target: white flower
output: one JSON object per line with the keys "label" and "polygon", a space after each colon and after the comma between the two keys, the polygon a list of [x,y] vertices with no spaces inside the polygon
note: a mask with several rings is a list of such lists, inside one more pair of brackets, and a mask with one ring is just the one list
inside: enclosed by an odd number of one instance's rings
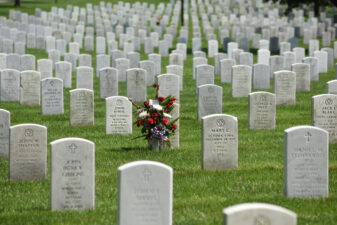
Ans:
{"label": "white flower", "polygon": [[148,115],[147,111],[144,111],[142,112],[138,115],[139,120],[140,119],[142,119],[148,116]]}
{"label": "white flower", "polygon": [[169,118],[169,119],[173,117],[169,114],[165,113],[163,114],[165,118]]}
{"label": "white flower", "polygon": [[158,111],[162,111],[163,109],[163,107],[162,106],[158,104],[159,105],[155,105],[151,106],[154,107],[152,108]]}

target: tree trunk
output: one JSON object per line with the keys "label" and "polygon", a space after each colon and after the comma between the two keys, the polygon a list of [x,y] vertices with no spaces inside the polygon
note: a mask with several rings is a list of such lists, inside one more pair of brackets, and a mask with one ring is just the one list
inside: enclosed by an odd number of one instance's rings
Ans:
{"label": "tree trunk", "polygon": [[184,26],[184,0],[181,0],[181,26]]}
{"label": "tree trunk", "polygon": [[315,17],[319,17],[320,15],[320,4],[319,0],[314,0],[314,9]]}
{"label": "tree trunk", "polygon": [[14,7],[20,7],[20,0],[15,0],[14,3]]}

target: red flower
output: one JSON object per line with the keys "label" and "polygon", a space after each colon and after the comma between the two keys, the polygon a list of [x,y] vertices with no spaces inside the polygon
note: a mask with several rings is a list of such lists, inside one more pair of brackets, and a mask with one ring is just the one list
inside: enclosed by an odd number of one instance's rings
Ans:
{"label": "red flower", "polygon": [[149,103],[148,101],[145,101],[144,104],[145,107],[148,107]]}
{"label": "red flower", "polygon": [[176,130],[177,127],[176,124],[172,124],[172,129],[175,130]]}
{"label": "red flower", "polygon": [[157,84],[155,83],[153,83],[153,87],[156,88],[157,86]]}
{"label": "red flower", "polygon": [[157,113],[152,113],[152,115],[151,115],[153,119],[155,119],[159,116],[158,115]]}
{"label": "red flower", "polygon": [[142,123],[142,121],[140,120],[138,121],[137,122],[137,127],[141,127],[140,126]]}
{"label": "red flower", "polygon": [[151,126],[153,123],[154,122],[152,118],[148,118],[147,120],[147,124],[148,122]]}
{"label": "red flower", "polygon": [[158,101],[161,102],[165,100],[165,98],[163,97],[158,97]]}
{"label": "red flower", "polygon": [[177,100],[177,98],[173,97],[171,97],[170,101],[173,102]]}
{"label": "red flower", "polygon": [[164,118],[163,117],[162,122],[165,126],[167,124],[167,120],[168,119]]}

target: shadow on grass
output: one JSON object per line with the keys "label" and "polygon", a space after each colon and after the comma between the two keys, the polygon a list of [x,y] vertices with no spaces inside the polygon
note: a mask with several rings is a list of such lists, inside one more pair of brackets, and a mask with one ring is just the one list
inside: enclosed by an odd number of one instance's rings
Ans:
{"label": "shadow on grass", "polygon": [[120,148],[105,148],[104,150],[108,152],[122,152],[137,151],[147,151],[148,149],[144,147],[122,147]]}

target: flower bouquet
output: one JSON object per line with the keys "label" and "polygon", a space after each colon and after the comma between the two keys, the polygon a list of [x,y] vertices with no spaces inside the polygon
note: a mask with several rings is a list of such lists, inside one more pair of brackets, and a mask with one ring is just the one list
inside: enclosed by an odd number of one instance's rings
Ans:
{"label": "flower bouquet", "polygon": [[174,108],[174,103],[177,99],[175,97],[171,96],[166,97],[166,98],[158,96],[159,85],[154,83],[153,87],[156,88],[156,95],[154,100],[145,101],[143,107],[136,104],[133,100],[129,98],[132,103],[137,109],[135,112],[137,119],[136,123],[137,127],[141,127],[142,135],[135,138],[145,137],[148,141],[148,148],[152,150],[159,150],[164,149],[170,146],[170,136],[175,134],[175,131],[177,127],[175,123],[178,119],[171,120],[172,116],[170,114]]}

